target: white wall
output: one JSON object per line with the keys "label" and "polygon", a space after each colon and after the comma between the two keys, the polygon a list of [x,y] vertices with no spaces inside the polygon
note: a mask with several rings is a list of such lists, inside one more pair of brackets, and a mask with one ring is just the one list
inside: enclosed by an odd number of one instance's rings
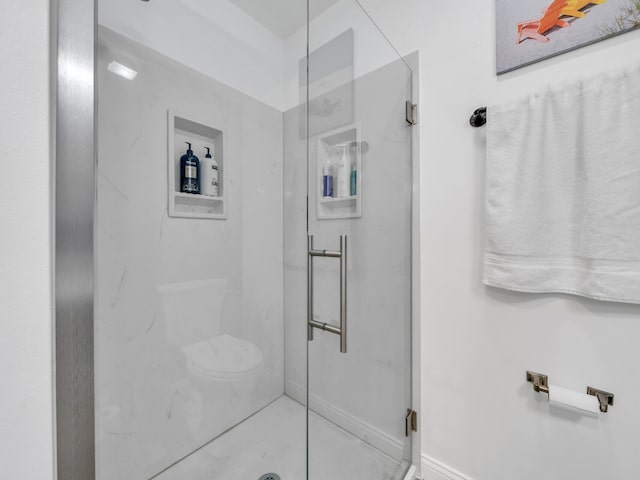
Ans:
{"label": "white wall", "polygon": [[52,361],[52,345],[50,223],[50,189],[49,50],[49,0],[36,0],[28,2],[9,0],[3,3],[3,12],[0,18],[0,62],[4,66],[0,80],[0,145],[3,156],[0,166],[0,284],[0,378],[2,383],[0,403],[0,478],[21,478],[39,480],[53,479]]}
{"label": "white wall", "polygon": [[227,0],[155,0],[149,3],[129,0],[102,0],[98,2],[99,23],[129,38],[213,78],[275,108],[284,109],[283,67],[284,63],[284,41],[278,37]]}
{"label": "white wall", "polygon": [[[354,59],[353,72],[354,78],[359,78],[398,59],[398,55],[380,33],[361,7],[353,0],[341,0],[313,19],[308,30],[309,36],[309,50],[312,52],[351,28],[354,32]],[[299,83],[299,62],[306,55],[307,27],[305,26],[287,38],[284,44],[285,49],[284,60],[285,111],[296,106],[301,103]]]}
{"label": "white wall", "polygon": [[[485,131],[468,127],[468,117],[477,106],[496,104],[537,89],[550,82],[566,80],[616,68],[640,59],[640,32],[634,32],[497,78],[495,74],[494,1],[448,2],[403,1],[401,5],[380,0],[360,0],[403,54],[419,49],[421,57],[422,279],[423,347],[421,424],[426,479],[463,478],[446,465],[475,480],[594,479],[630,480],[640,477],[637,432],[640,427],[640,415],[635,408],[640,396],[638,342],[640,335],[640,307],[592,301],[570,296],[517,294],[484,287],[480,281],[483,240],[484,151]],[[548,403],[537,397],[524,379],[527,368],[549,374],[553,382],[581,391],[589,384],[615,392],[617,401],[608,414],[594,420],[549,410]]]}

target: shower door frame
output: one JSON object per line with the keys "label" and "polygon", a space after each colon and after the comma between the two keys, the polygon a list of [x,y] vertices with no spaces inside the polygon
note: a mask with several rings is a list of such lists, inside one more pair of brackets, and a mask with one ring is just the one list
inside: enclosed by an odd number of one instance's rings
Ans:
{"label": "shower door frame", "polygon": [[411,358],[412,362],[411,395],[412,404],[418,415],[418,431],[413,434],[411,449],[411,458],[412,466],[407,474],[408,479],[417,477],[422,479],[422,426],[420,413],[422,409],[422,393],[421,370],[422,364],[421,347],[422,343],[421,336],[421,247],[421,231],[420,158],[420,82],[420,55],[417,51],[405,58],[412,67],[411,89],[412,93],[412,101],[416,107],[415,118],[416,123],[412,127],[412,164],[413,168],[412,205],[412,311],[411,327],[412,337],[412,351]]}
{"label": "shower door frame", "polygon": [[[97,0],[50,0],[50,85],[52,101],[50,114],[52,121],[51,207],[52,249],[53,347],[54,451],[54,476],[61,479],[72,478],[95,479],[94,336],[94,280],[95,258],[94,237],[96,185],[95,173],[96,157],[95,63],[96,57]],[[412,127],[412,162],[413,166],[412,205],[412,338],[411,407],[418,412],[421,405],[421,379],[420,224],[420,126]],[[409,480],[421,475],[421,432],[419,427],[411,441],[411,468],[405,478]],[[412,103],[419,104],[418,53],[408,57],[412,67]]]}
{"label": "shower door frame", "polygon": [[97,0],[50,0],[50,77],[52,138],[51,193],[52,264],[53,334],[53,417],[54,479],[95,479],[94,334],[94,263],[94,231],[96,187],[95,171],[96,159],[95,64],[96,52]]}
{"label": "shower door frame", "polygon": [[422,426],[420,413],[422,409],[422,394],[421,371],[422,361],[421,348],[421,240],[420,165],[420,87],[420,57],[419,50],[403,58],[411,67],[411,101],[415,106],[416,110],[414,118],[415,122],[411,127],[412,186],[411,219],[411,275],[412,279],[411,296],[411,400],[413,410],[417,412],[417,432],[410,433],[412,437],[411,446],[411,466],[404,480],[412,480],[416,478],[422,478]]}

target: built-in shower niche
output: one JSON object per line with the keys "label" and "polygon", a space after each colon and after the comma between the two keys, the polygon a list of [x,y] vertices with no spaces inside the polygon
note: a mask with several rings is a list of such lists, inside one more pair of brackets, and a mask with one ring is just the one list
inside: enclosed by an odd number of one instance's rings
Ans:
{"label": "built-in shower niche", "polygon": [[[180,217],[210,219],[227,219],[227,212],[225,198],[225,165],[223,131],[210,126],[201,120],[197,121],[182,114],[169,110],[168,115],[168,201],[169,217]],[[211,152],[218,165],[218,196],[210,196],[199,194],[181,193],[180,188],[180,157],[186,153],[188,147],[185,142],[191,143],[194,154],[200,161],[202,172],[202,165],[206,152],[205,147],[211,148]]]}
{"label": "built-in shower niche", "polygon": [[[325,219],[359,218],[362,213],[362,156],[360,127],[356,125],[351,125],[318,136],[316,161],[317,165],[317,219]],[[349,187],[351,187],[351,175],[354,164],[356,169],[355,190],[355,195],[351,195],[351,188],[349,188],[349,196],[338,197],[338,163],[341,157],[341,145],[348,145],[348,156],[350,163],[347,167],[349,178]],[[330,199],[323,196],[323,170],[328,160],[331,164],[334,176],[333,195]]]}

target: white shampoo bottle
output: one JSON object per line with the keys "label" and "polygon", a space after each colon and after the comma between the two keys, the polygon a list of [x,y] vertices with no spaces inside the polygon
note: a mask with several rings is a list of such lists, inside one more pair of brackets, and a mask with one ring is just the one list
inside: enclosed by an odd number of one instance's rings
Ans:
{"label": "white shampoo bottle", "polygon": [[206,147],[207,153],[205,157],[201,162],[201,194],[209,196],[219,196],[218,175],[218,164],[212,156],[210,152],[210,148]]}
{"label": "white shampoo bottle", "polygon": [[337,198],[350,197],[350,179],[351,171],[347,151],[349,146],[346,144],[341,144],[336,146],[342,149],[341,156],[338,163],[337,174]]}

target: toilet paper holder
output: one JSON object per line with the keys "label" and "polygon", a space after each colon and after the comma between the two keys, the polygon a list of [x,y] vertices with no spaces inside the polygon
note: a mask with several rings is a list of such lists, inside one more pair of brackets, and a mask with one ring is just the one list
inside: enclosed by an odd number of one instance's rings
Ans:
{"label": "toilet paper holder", "polygon": [[526,378],[527,382],[531,382],[533,384],[533,388],[535,392],[540,392],[544,393],[549,394],[549,389],[548,376],[546,375],[530,371],[526,371]]}
{"label": "toilet paper holder", "polygon": [[614,403],[614,394],[609,392],[605,391],[589,386],[587,388],[587,395],[593,395],[597,397],[600,404],[600,411],[604,413],[608,412],[608,406],[612,406]]}
{"label": "toilet paper holder", "polygon": [[[614,405],[614,395],[615,394],[589,386],[588,385],[586,394],[594,396],[598,399],[600,406],[600,411],[604,413],[608,412],[608,407]],[[526,380],[533,384],[533,388],[535,392],[541,392],[549,395],[549,387],[548,376],[546,375],[531,371],[526,371]]]}

